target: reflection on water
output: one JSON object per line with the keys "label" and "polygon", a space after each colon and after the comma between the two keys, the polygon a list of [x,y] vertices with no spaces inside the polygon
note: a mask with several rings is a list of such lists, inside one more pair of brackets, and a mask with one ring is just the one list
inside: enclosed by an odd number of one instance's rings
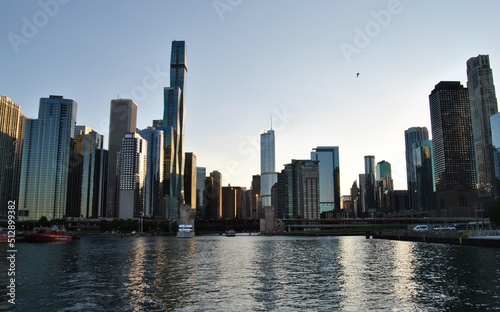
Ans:
{"label": "reflection on water", "polygon": [[[497,310],[500,305],[500,250],[397,241],[367,240],[362,237],[273,237],[239,236],[231,238],[220,236],[201,236],[190,239],[179,239],[172,237],[143,237],[89,236],[67,244],[18,244],[16,291],[17,298],[16,311],[333,311],[398,311]],[[6,294],[0,293],[0,310],[14,310],[7,302]],[[6,285],[7,277],[5,271],[0,273],[0,284]],[[1,269],[7,266],[7,259],[3,256],[0,260]]]}

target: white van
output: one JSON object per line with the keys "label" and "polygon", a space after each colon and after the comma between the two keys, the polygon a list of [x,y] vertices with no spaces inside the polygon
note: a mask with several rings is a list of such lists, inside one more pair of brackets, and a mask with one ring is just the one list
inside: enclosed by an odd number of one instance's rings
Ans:
{"label": "white van", "polygon": [[423,231],[427,231],[429,230],[428,225],[418,225],[414,227],[413,230],[413,231],[417,231],[419,232]]}

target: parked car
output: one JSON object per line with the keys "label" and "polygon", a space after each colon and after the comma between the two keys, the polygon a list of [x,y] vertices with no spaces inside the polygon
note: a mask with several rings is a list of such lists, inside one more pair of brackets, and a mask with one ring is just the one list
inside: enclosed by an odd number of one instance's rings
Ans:
{"label": "parked car", "polygon": [[418,225],[414,227],[413,230],[414,231],[420,232],[424,231],[428,231],[429,230],[428,225]]}

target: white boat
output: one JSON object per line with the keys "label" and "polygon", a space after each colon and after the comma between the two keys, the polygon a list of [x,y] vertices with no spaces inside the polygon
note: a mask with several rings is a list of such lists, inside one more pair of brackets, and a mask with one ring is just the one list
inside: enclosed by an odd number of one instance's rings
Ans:
{"label": "white boat", "polygon": [[192,225],[188,224],[180,224],[178,229],[177,236],[175,237],[184,238],[190,238],[194,236],[193,227]]}

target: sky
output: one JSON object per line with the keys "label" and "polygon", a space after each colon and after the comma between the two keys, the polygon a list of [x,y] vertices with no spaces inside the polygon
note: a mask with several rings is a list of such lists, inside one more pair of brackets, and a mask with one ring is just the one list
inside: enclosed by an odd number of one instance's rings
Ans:
{"label": "sky", "polygon": [[198,166],[206,167],[207,174],[215,169],[223,173],[223,185],[250,187],[252,176],[260,173],[260,134],[273,127],[276,138],[276,172],[293,159],[310,159],[310,152],[317,146],[339,146],[341,193],[347,195],[352,184],[364,170],[364,155],[374,155],[376,163],[383,160],[391,163],[395,189],[406,189],[404,130],[416,126],[427,127],[431,131],[428,95],[439,81],[459,81],[466,87],[466,60],[481,54],[489,54],[494,78],[500,77],[499,1],[432,1],[262,0],[144,0],[48,0],[30,1],[2,0],[0,4],[0,95],[8,96],[21,107],[21,112],[32,119],[37,117],[40,98],[59,94],[78,103],[77,124],[89,126],[104,135],[107,148],[110,100],[118,98],[133,98],[138,105],[138,128],[142,129],[163,116],[163,87],[169,86],[169,65],[172,40],[185,40],[187,46],[188,68],[185,98],[185,150],[196,154]]}

